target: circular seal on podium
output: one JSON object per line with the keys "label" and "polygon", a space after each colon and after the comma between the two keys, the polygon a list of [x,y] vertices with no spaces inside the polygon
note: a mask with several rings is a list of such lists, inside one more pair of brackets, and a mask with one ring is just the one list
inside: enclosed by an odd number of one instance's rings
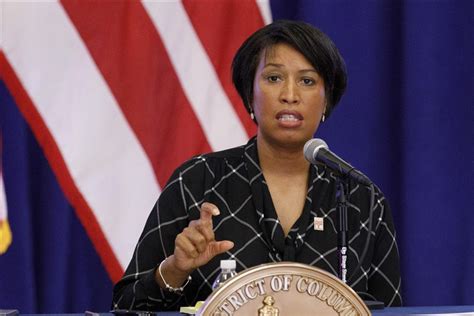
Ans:
{"label": "circular seal on podium", "polygon": [[211,294],[196,315],[207,316],[248,316],[253,315],[257,316],[314,315],[337,315],[341,316],[372,315],[362,300],[351,288],[336,277],[326,271],[304,264],[287,262],[260,265],[241,272],[225,283]]}

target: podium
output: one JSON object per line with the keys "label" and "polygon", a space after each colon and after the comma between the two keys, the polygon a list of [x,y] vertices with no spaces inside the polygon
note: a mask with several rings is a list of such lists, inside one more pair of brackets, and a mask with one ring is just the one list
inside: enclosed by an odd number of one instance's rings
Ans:
{"label": "podium", "polygon": [[243,315],[268,316],[291,315],[328,315],[353,316],[358,315],[365,316],[371,314],[364,302],[351,288],[336,277],[324,270],[300,263],[284,262],[260,265],[241,272],[226,282],[209,296],[196,315],[205,316],[238,316]]}

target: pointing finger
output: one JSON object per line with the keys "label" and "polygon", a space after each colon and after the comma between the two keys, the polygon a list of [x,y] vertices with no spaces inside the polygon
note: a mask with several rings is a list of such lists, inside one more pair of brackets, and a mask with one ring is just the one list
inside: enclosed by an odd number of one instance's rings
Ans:
{"label": "pointing finger", "polygon": [[208,202],[204,202],[201,207],[200,218],[201,220],[206,221],[211,221],[212,217],[212,216],[216,216],[220,214],[220,212],[216,205],[213,204]]}

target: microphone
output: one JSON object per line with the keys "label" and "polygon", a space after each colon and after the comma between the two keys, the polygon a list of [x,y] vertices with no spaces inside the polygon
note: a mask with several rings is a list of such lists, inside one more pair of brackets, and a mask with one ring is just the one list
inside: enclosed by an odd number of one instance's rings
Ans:
{"label": "microphone", "polygon": [[332,170],[338,173],[343,176],[347,176],[354,179],[363,184],[370,186],[372,183],[369,178],[353,167],[348,163],[334,153],[330,151],[326,142],[321,139],[315,138],[307,141],[304,147],[304,155],[307,160],[312,164],[316,164],[318,161],[324,163]]}

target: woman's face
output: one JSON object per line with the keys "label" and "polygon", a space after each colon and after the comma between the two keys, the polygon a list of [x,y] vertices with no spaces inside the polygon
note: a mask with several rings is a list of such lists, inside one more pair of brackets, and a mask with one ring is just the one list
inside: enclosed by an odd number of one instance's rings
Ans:
{"label": "woman's face", "polygon": [[278,44],[263,52],[261,59],[256,71],[253,90],[253,107],[258,126],[258,140],[277,147],[298,148],[302,147],[308,139],[312,138],[317,129],[326,105],[325,89],[323,80],[312,66],[302,54],[287,44]]}

